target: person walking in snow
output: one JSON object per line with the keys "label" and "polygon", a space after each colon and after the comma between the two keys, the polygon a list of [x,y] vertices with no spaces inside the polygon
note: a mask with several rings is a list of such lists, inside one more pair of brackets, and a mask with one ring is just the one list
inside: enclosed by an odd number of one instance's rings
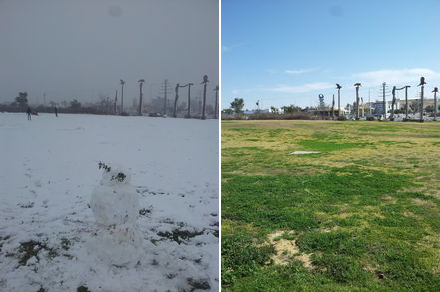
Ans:
{"label": "person walking in snow", "polygon": [[28,106],[26,113],[27,111],[27,119],[30,120],[31,120],[31,116],[32,112],[31,108]]}
{"label": "person walking in snow", "polygon": [[58,117],[58,110],[56,106],[55,105],[54,110],[56,117]]}

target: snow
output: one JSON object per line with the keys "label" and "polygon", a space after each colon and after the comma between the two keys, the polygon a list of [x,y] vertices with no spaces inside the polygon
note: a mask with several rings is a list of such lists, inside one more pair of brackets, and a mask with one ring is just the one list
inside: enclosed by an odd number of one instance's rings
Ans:
{"label": "snow", "polygon": [[[0,113],[0,291],[36,291],[41,288],[51,291],[74,291],[82,285],[93,291],[176,291],[204,289],[218,291],[219,248],[218,235],[218,121],[159,118],[80,115],[59,115],[41,114],[27,122],[25,114]],[[126,185],[111,184],[98,166],[99,161],[113,165],[119,165],[128,176]],[[96,210],[99,199],[92,200],[92,194],[113,196],[115,189],[118,194],[132,199],[122,199],[114,211]],[[139,206],[135,201],[134,192],[136,192]],[[131,214],[126,218],[120,214]]]}

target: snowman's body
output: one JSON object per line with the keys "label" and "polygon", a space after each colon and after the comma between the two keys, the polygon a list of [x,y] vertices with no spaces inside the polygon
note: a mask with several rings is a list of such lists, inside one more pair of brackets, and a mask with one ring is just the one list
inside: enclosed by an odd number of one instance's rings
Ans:
{"label": "snowman's body", "polygon": [[138,216],[139,206],[139,202],[138,195],[134,187],[128,184],[122,184],[108,185],[104,184],[96,187],[96,188],[91,197],[90,205],[94,214],[97,223],[108,226],[113,225],[119,225],[126,224],[131,225],[135,224]]}

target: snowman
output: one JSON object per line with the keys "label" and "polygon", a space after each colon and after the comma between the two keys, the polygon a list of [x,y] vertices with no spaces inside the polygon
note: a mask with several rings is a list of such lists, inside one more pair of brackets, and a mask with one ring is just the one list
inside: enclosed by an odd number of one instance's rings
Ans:
{"label": "snowman", "polygon": [[112,265],[119,266],[133,266],[138,263],[142,250],[142,237],[137,225],[137,220],[139,213],[139,199],[135,188],[130,183],[130,175],[120,167],[113,165],[110,166],[100,162],[98,167],[103,170],[103,175],[100,182],[91,195],[90,205],[98,226],[98,230],[95,237],[90,245],[93,253],[97,255],[99,259]]}

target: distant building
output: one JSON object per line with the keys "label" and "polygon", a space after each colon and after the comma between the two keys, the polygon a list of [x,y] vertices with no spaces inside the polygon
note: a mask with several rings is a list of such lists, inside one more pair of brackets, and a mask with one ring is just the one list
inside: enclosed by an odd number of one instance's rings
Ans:
{"label": "distant building", "polygon": [[243,114],[248,115],[262,113],[270,113],[270,111],[271,110],[267,109],[262,110],[264,109],[260,110],[245,110],[243,113]]}
{"label": "distant building", "polygon": [[[371,103],[371,107],[375,109],[374,110],[375,115],[382,115],[384,114],[383,109],[383,101],[376,101]],[[395,105],[394,108],[396,110],[405,110],[406,104],[406,103],[405,99],[396,99]],[[434,99],[430,98],[424,98],[424,109],[428,106],[433,106],[434,104]],[[386,113],[388,117],[390,111],[392,110],[392,100],[387,100],[386,103]],[[419,104],[420,104],[420,99],[408,99],[408,103],[409,105],[413,105],[414,103]]]}

